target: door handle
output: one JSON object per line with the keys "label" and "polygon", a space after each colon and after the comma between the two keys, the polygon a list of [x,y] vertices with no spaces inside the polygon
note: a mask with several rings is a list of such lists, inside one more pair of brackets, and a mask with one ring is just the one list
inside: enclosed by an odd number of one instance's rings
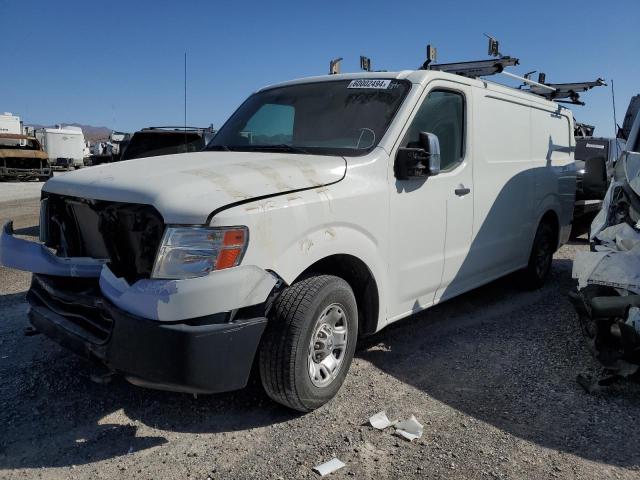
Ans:
{"label": "door handle", "polygon": [[457,196],[464,196],[470,193],[470,188],[461,187],[456,189],[454,191]]}

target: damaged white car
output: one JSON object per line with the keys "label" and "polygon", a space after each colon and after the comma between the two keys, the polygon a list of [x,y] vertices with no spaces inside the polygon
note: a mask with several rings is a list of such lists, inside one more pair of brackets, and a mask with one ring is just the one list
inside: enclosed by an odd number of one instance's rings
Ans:
{"label": "damaged white car", "polygon": [[255,360],[266,392],[277,401],[304,412],[318,407],[336,395],[348,371],[359,337],[381,330],[386,325],[519,269],[528,285],[540,287],[549,273],[553,253],[569,236],[575,191],[573,120],[570,111],[537,95],[482,80],[431,70],[321,76],[264,88],[248,98],[223,126],[204,151],[98,166],[51,179],[43,188],[40,226],[41,244],[14,237],[11,224],[5,226],[0,239],[0,264],[34,273],[28,296],[32,326],[61,344],[100,362],[139,386],[195,393],[212,393],[244,387]]}
{"label": "damaged white car", "polygon": [[[605,368],[602,378],[590,379],[579,377],[579,382],[588,390],[611,383],[618,378],[637,375],[640,364],[640,137],[640,116],[637,116],[625,149],[616,165],[614,178],[606,194],[602,209],[592,223],[590,234],[591,251],[578,253],[574,262],[573,275],[578,281],[578,291],[570,295],[579,316],[583,331],[595,356]],[[595,179],[584,179],[596,183]]]}

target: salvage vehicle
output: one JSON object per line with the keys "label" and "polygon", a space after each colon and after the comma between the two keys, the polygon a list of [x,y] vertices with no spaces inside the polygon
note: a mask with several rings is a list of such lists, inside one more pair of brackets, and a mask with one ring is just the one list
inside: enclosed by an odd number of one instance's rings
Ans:
{"label": "salvage vehicle", "polygon": [[13,179],[24,180],[39,179],[43,181],[47,180],[52,176],[52,172],[48,162],[47,154],[43,150],[36,138],[18,134],[4,133],[0,135],[0,179]]}
{"label": "salvage vehicle", "polygon": [[136,132],[132,136],[126,148],[121,155],[120,160],[128,160],[138,158],[158,156],[180,153],[197,152],[202,150],[215,135],[215,131],[210,127],[206,128],[186,127],[149,127]]}
{"label": "salvage vehicle", "polygon": [[[613,180],[607,189],[606,182],[598,175],[585,174],[585,182],[590,183],[593,190],[605,192],[603,206],[591,225],[590,237],[591,251],[578,253],[574,261],[573,276],[578,282],[577,290],[569,295],[578,314],[583,333],[593,354],[603,365],[603,373],[599,378],[578,377],[579,383],[589,391],[627,377],[638,378],[640,365],[640,115],[636,115],[636,119],[630,131],[625,149],[616,165]],[[594,158],[586,161],[602,163],[594,171],[602,168],[603,159]]]}
{"label": "salvage vehicle", "polygon": [[255,359],[263,386],[271,399],[303,412],[318,408],[337,394],[351,364],[358,338],[378,331],[389,324],[516,271],[529,288],[541,287],[549,274],[554,253],[569,237],[575,192],[573,117],[569,110],[543,96],[477,78],[499,72],[514,59],[507,57],[488,61],[489,71],[467,65],[459,70],[442,63],[414,71],[338,74],[300,79],[265,87],[249,97],[230,117],[204,151],[103,165],[51,179],[42,190],[40,244],[14,237],[9,222],[0,237],[0,264],[34,273],[28,297],[32,327],[65,346],[98,361],[136,385],[192,393],[215,393],[244,387]]}
{"label": "salvage vehicle", "polygon": [[59,125],[55,128],[40,128],[35,131],[35,135],[43,147],[48,156],[50,165],[55,170],[72,170],[84,167],[84,154],[85,142],[84,135],[81,128],[76,126],[67,126],[63,127]]}
{"label": "salvage vehicle", "polygon": [[90,149],[90,154],[88,158],[85,158],[85,166],[92,166],[119,161],[122,154],[131,139],[131,134],[126,132],[112,131],[107,141],[93,143]]}

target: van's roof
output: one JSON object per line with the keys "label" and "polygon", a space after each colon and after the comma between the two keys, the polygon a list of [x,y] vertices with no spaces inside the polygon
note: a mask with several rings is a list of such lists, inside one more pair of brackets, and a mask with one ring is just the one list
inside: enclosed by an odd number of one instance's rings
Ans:
{"label": "van's roof", "polygon": [[533,101],[541,104],[547,107],[560,108],[566,108],[554,102],[547,100],[541,96],[484,79],[473,79],[450,73],[434,70],[402,70],[404,71],[390,72],[383,71],[377,72],[359,72],[306,77],[283,82],[266,86],[259,90],[260,91],[277,87],[300,84],[342,80],[365,79],[369,78],[374,79],[388,79],[407,80],[414,84],[424,85],[434,79],[443,79],[452,81],[458,83],[484,88]]}

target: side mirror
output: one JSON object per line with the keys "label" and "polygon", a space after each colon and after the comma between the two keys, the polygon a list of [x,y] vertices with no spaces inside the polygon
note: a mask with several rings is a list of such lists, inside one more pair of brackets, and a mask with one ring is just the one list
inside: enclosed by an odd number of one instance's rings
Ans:
{"label": "side mirror", "polygon": [[404,180],[415,178],[425,177],[438,174],[440,171],[440,149],[438,137],[434,134],[426,132],[420,132],[419,137],[420,147],[416,148],[399,148],[397,152],[394,164],[394,172],[397,179]]}
{"label": "side mirror", "polygon": [[601,157],[593,157],[587,159],[585,162],[585,172],[583,176],[583,190],[585,199],[592,200],[600,200],[604,198],[607,190],[607,171],[605,159]]}
{"label": "side mirror", "polygon": [[439,139],[435,134],[426,132],[420,132],[419,137],[421,146],[426,150],[429,157],[429,175],[437,175],[440,171],[441,160],[440,157],[440,150]]}

